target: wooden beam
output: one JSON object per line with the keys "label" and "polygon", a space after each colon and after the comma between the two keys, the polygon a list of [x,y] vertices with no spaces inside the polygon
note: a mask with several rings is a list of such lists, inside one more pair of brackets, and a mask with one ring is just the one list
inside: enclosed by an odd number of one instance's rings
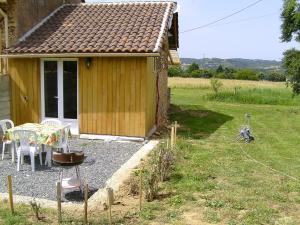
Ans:
{"label": "wooden beam", "polygon": [[8,17],[6,13],[0,8],[0,14],[4,17],[5,31],[5,47],[8,48],[9,46],[8,31]]}

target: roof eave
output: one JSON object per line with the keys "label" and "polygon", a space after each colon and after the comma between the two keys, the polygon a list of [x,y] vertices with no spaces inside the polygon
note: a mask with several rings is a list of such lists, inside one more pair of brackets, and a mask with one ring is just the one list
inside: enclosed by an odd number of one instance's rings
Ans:
{"label": "roof eave", "polygon": [[0,55],[1,58],[67,58],[78,57],[76,58],[83,57],[157,57],[161,55],[157,52],[152,52],[154,53],[67,53],[47,54],[32,54],[28,53],[18,54],[4,54]]}

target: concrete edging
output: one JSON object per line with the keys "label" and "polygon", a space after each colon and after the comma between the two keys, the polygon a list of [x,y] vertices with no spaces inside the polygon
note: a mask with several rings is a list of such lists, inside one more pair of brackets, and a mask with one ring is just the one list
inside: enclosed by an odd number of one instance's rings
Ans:
{"label": "concrete edging", "polygon": [[97,205],[105,203],[107,199],[107,195],[106,188],[108,187],[112,188],[114,192],[118,192],[120,187],[130,176],[132,171],[136,168],[137,168],[141,161],[143,159],[158,145],[159,141],[157,140],[154,140],[150,141],[146,144],[129,159],[126,163],[122,165],[120,169],[116,171],[113,175],[106,183],[106,187],[98,190],[89,200],[89,204],[93,205]]}

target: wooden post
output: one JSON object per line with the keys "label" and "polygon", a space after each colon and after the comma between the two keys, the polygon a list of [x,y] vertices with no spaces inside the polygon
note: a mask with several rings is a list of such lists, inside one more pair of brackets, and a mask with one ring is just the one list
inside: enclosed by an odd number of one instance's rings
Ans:
{"label": "wooden post", "polygon": [[107,190],[107,198],[108,212],[109,220],[109,224],[112,225],[112,210],[111,210],[113,202],[114,202],[113,189],[108,187],[106,190]]}
{"label": "wooden post", "polygon": [[56,186],[57,184],[57,215],[58,223],[61,223],[62,218],[61,209],[61,183],[59,182],[57,182]]}
{"label": "wooden post", "polygon": [[175,121],[174,130],[174,143],[176,146],[177,138],[177,128],[178,124],[177,126],[177,121]]}
{"label": "wooden post", "polygon": [[143,191],[142,192],[143,185],[142,187],[143,181],[142,183],[143,179],[142,180],[143,176],[142,178],[143,168],[141,168],[140,170],[139,179],[140,177],[139,192],[139,209],[141,212],[142,208],[142,197]]}
{"label": "wooden post", "polygon": [[85,181],[84,190],[84,225],[87,225],[88,223],[88,185]]}
{"label": "wooden post", "polygon": [[166,146],[168,150],[169,148],[169,138],[167,138],[166,142]]}
{"label": "wooden post", "polygon": [[174,145],[174,126],[172,126],[171,131],[171,149],[173,149]]}
{"label": "wooden post", "polygon": [[11,213],[14,214],[13,198],[12,182],[12,178],[10,174],[7,178],[8,186],[9,202]]}

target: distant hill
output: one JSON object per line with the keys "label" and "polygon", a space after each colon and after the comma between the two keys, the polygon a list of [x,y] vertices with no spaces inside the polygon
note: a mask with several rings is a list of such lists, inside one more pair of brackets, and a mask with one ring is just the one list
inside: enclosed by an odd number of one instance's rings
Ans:
{"label": "distant hill", "polygon": [[237,68],[250,68],[260,70],[279,70],[283,67],[281,67],[281,62],[279,61],[271,60],[251,59],[234,58],[230,59],[212,58],[197,59],[193,58],[181,58],[182,65],[183,64],[191,64],[194,62],[198,63],[201,66],[205,68],[216,68],[220,65],[222,65],[226,67]]}

